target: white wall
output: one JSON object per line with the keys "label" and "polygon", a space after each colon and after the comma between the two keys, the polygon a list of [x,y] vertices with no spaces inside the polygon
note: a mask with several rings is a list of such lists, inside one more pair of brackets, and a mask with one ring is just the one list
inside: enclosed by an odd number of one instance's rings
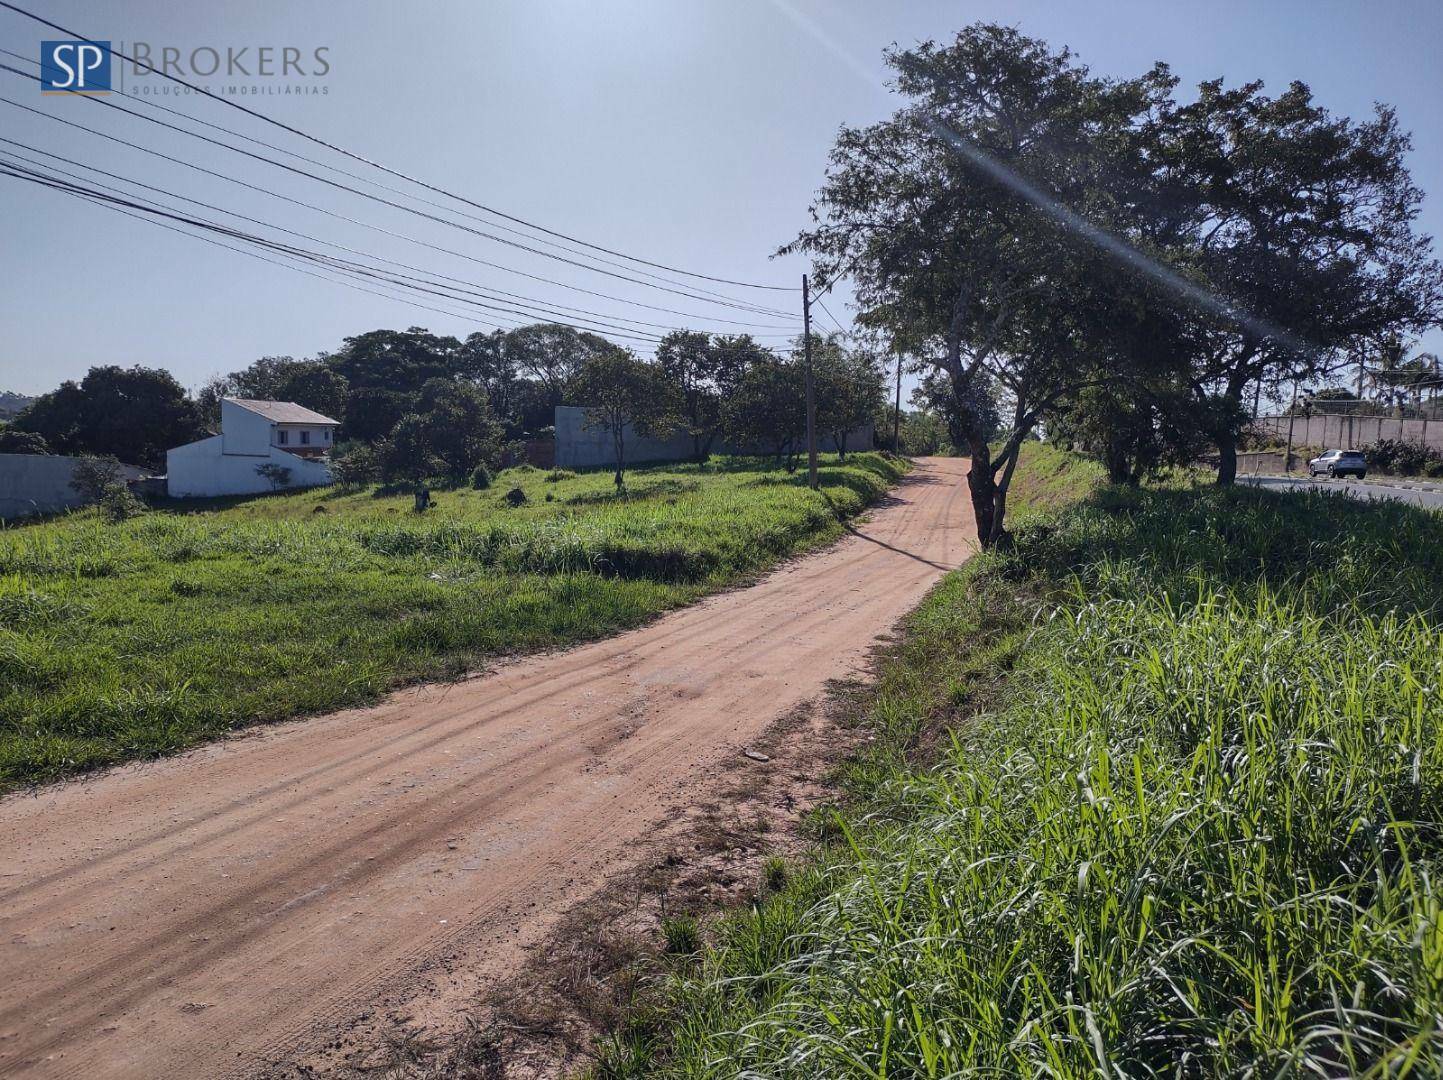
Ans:
{"label": "white wall", "polygon": [[267,418],[240,406],[229,400],[221,399],[221,427],[225,454],[249,454],[266,455],[272,442],[271,436],[272,424]]}
{"label": "white wall", "polygon": [[1320,446],[1326,448],[1359,448],[1382,439],[1393,439],[1418,443],[1443,451],[1443,420],[1405,419],[1388,417],[1335,415],[1290,418],[1286,416],[1267,416],[1251,421],[1254,430],[1286,439],[1291,426],[1293,442],[1298,445]]}
{"label": "white wall", "polygon": [[[327,426],[282,423],[274,425],[272,445],[279,445],[289,450],[299,447],[307,447],[313,450],[330,450],[332,443],[330,436],[331,428]],[[309,434],[309,442],[302,442],[302,433]],[[280,441],[283,432],[285,437],[285,442]]]}
{"label": "white wall", "polygon": [[[271,484],[256,472],[256,467],[269,462],[291,470],[289,489],[330,484],[331,478],[328,466],[318,461],[309,461],[263,443],[260,454],[240,454],[224,451],[226,436],[220,435],[172,449],[167,454],[167,494],[173,498],[196,498],[265,493],[272,490]],[[270,423],[257,416],[268,440]]]}
{"label": "white wall", "polygon": [[[0,519],[12,519],[80,506],[88,500],[69,486],[74,470],[83,458],[53,455],[0,454]],[[121,465],[121,473],[128,480],[138,479],[143,471],[133,466]]]}

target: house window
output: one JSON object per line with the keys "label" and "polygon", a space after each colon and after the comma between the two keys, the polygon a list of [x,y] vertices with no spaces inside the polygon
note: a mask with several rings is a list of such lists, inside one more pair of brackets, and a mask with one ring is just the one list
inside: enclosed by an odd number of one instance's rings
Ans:
{"label": "house window", "polygon": [[302,430],[300,433],[300,441],[302,445],[309,445],[310,441],[310,430]]}
{"label": "house window", "polygon": [[288,442],[288,431],[284,429],[278,430],[277,445],[286,445]]}
{"label": "house window", "polygon": [[323,441],[329,443],[331,440],[331,432],[329,428],[323,430]]}

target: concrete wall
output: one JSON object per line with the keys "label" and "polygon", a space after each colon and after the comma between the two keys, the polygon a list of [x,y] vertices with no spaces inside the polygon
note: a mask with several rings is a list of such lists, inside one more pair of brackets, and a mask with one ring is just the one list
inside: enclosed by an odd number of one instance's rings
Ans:
{"label": "concrete wall", "polygon": [[[581,468],[608,466],[615,461],[610,431],[603,427],[589,428],[585,426],[585,409],[580,407],[558,406],[555,411],[556,448],[555,463],[558,467]],[[693,443],[690,435],[678,434],[666,440],[643,439],[629,428],[625,433],[625,456],[627,464],[687,460],[693,455]],[[849,452],[871,450],[873,445],[873,426],[869,424],[847,435],[846,448]],[[716,454],[761,453],[757,448],[739,448],[715,442],[711,450]],[[818,443],[823,453],[836,451],[835,439],[819,432]]]}
{"label": "concrete wall", "polygon": [[[54,512],[83,505],[87,501],[70,486],[75,467],[84,459],[76,457],[44,455],[0,454],[0,519],[9,520],[37,514]],[[121,465],[121,472],[128,481],[138,479],[143,472],[137,467]]]}
{"label": "concrete wall", "polygon": [[221,426],[223,451],[227,454],[265,455],[273,441],[272,436],[273,425],[268,419],[229,400],[221,399]]}
{"label": "concrete wall", "polygon": [[[167,451],[167,494],[173,498],[199,498],[266,493],[273,490],[271,484],[256,472],[257,467],[269,462],[291,470],[290,489],[331,484],[330,469],[322,462],[304,459],[263,443],[258,453],[237,454],[225,451],[226,437],[218,435]],[[269,424],[261,417],[262,423],[269,438]]]}
{"label": "concrete wall", "polygon": [[[1443,451],[1443,420],[1400,419],[1372,416],[1316,415],[1308,418],[1292,417],[1292,437],[1294,444],[1327,448],[1356,449],[1385,438],[1418,443]],[[1274,435],[1286,441],[1290,420],[1286,415],[1257,418],[1251,426],[1257,431]]]}

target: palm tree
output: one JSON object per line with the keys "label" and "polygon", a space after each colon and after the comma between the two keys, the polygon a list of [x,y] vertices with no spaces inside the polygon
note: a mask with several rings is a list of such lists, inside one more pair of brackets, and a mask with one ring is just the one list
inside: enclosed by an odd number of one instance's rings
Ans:
{"label": "palm tree", "polygon": [[1421,408],[1423,395],[1427,390],[1431,402],[1436,401],[1439,391],[1443,386],[1443,367],[1437,354],[1423,353],[1408,357],[1411,345],[1395,337],[1385,341],[1379,352],[1376,366],[1366,370],[1369,384],[1377,401],[1397,410],[1410,403],[1415,410]]}

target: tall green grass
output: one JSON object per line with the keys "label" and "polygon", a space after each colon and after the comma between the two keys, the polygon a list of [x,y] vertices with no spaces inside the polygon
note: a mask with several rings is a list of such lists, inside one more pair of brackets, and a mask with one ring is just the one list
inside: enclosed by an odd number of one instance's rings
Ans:
{"label": "tall green grass", "polygon": [[1119,1076],[1434,1076],[1443,1072],[1443,935],[1438,878],[1443,860],[1443,516],[1405,506],[1250,491],[1106,491],[1053,522],[1022,529],[1016,551],[979,560],[943,584],[913,617],[907,639],[884,669],[874,719],[881,747],[851,771],[855,803],[814,868],[751,912],[722,921],[700,966],[671,981],[658,1004],[611,1044],[601,1075],[873,1077],[982,1075]]}
{"label": "tall green grass", "polygon": [[[404,681],[457,675],[493,656],[579,641],[624,629],[841,532],[840,520],[858,513],[901,475],[901,466],[876,455],[855,455],[844,465],[825,461],[819,494],[807,490],[803,479],[746,459],[632,470],[629,493],[620,497],[605,472],[549,478],[537,469],[512,469],[491,490],[437,492],[437,507],[423,515],[410,514],[411,497],[325,489],[254,499],[196,503],[111,525],[92,511],[0,531],[0,789],[103,764],[174,751],[237,727],[365,701]],[[512,510],[501,494],[518,485],[529,495],[526,505]]]}

